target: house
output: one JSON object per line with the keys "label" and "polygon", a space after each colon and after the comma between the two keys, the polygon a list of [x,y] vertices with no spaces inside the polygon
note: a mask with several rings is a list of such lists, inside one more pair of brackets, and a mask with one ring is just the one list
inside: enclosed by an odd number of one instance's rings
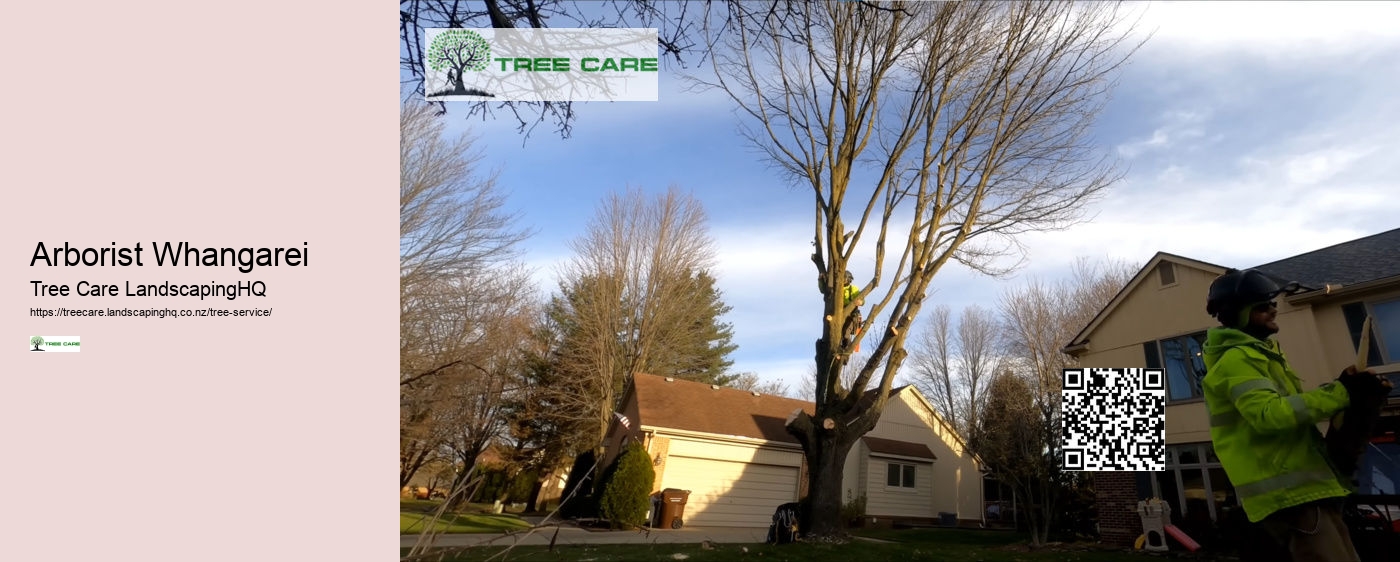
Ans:
{"label": "house", "polygon": [[[797,439],[786,432],[786,422],[796,410],[814,411],[811,402],[646,374],[634,376],[605,444],[611,456],[630,440],[641,442],[652,456],[656,473],[655,490],[670,488],[690,490],[683,520],[693,526],[767,527],[777,506],[805,496],[805,459]],[[945,512],[965,521],[979,520],[982,513],[982,475],[974,458],[951,428],[911,386],[893,390],[878,425],[854,446],[845,463],[843,494],[848,501],[865,496],[867,516],[880,522],[898,520],[932,522]]]}
{"label": "house", "polygon": [[[1199,383],[1206,373],[1200,350],[1206,330],[1219,324],[1204,311],[1209,284],[1228,267],[1167,253],[1157,253],[1064,349],[1085,367],[1119,368],[1136,367],[1164,368],[1167,396],[1165,431],[1168,448],[1164,473],[1100,472],[1096,477],[1101,536],[1105,543],[1128,545],[1143,531],[1135,510],[1138,500],[1159,496],[1171,504],[1173,523],[1197,538],[1219,533],[1239,508],[1233,489],[1212,452],[1207,414]],[[1362,323],[1369,314],[1373,323],[1369,366],[1397,383],[1382,425],[1393,432],[1400,423],[1400,354],[1400,228],[1253,267],[1282,284],[1298,282],[1299,291],[1278,297],[1277,337],[1292,366],[1303,378],[1304,388],[1313,388],[1335,378],[1344,367],[1355,362]],[[1400,468],[1384,458],[1400,458],[1400,448],[1392,436],[1374,444],[1361,471],[1362,493],[1396,494]]]}

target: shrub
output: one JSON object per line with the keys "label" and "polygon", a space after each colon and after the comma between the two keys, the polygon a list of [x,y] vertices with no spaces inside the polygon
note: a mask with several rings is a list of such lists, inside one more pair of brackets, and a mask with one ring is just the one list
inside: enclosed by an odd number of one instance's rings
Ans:
{"label": "shrub", "polygon": [[867,499],[863,494],[857,497],[851,498],[848,490],[848,501],[843,504],[841,510],[841,516],[843,521],[849,526],[859,526],[865,514]]}
{"label": "shrub", "polygon": [[605,475],[599,500],[600,515],[609,521],[613,528],[628,528],[641,525],[645,522],[650,503],[649,497],[654,481],[655,475],[649,454],[640,444],[634,443],[628,446]]}
{"label": "shrub", "polygon": [[534,483],[537,479],[538,471],[525,471],[517,474],[512,477],[507,469],[499,467],[480,469],[482,483],[473,496],[471,501],[481,503],[490,503],[504,496],[503,503],[521,503],[528,502]]}

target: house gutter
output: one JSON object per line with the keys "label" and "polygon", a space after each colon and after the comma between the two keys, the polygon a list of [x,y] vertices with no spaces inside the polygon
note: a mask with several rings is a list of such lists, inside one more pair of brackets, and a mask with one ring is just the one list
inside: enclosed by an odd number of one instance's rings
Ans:
{"label": "house gutter", "polygon": [[1089,344],[1088,340],[1064,346],[1061,351],[1066,354],[1077,358],[1079,353],[1086,351]]}
{"label": "house gutter", "polygon": [[733,435],[726,435],[693,431],[670,428],[643,425],[642,430],[653,434],[662,433],[680,437],[735,443],[780,449],[796,450],[800,452],[802,448],[800,444]]}
{"label": "house gutter", "polygon": [[1344,296],[1400,282],[1400,276],[1390,276],[1351,285],[1333,284],[1326,284],[1320,289],[1297,295],[1285,297],[1285,301],[1291,304],[1304,304],[1323,299]]}

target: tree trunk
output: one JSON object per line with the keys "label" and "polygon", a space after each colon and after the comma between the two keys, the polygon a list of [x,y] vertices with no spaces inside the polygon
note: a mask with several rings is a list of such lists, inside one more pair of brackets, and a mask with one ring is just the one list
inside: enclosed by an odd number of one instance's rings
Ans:
{"label": "tree trunk", "polygon": [[464,465],[460,471],[456,474],[449,489],[449,496],[447,509],[450,511],[455,511],[466,505],[470,500],[471,494],[463,489],[469,484],[469,477],[474,474],[475,463]]}
{"label": "tree trunk", "polygon": [[464,75],[465,67],[460,67],[455,69],[455,72],[449,74],[452,84],[452,93],[458,95],[466,95],[467,93],[464,84]]}
{"label": "tree trunk", "polygon": [[801,528],[804,535],[827,536],[839,534],[842,530],[839,523],[839,516],[841,505],[841,488],[845,455],[833,440],[818,447],[814,454],[808,455],[809,471],[809,490],[801,522]]}
{"label": "tree trunk", "polygon": [[845,460],[855,440],[861,434],[840,423],[828,430],[816,425],[809,416],[803,413],[790,429],[809,428],[809,436],[797,435],[808,444],[804,448],[808,469],[808,495],[802,502],[799,524],[802,535],[809,537],[825,537],[838,536],[844,533],[840,516],[842,504],[842,485]]}
{"label": "tree trunk", "polygon": [[538,477],[532,485],[525,510],[528,513],[534,513],[540,511],[540,507],[538,500],[542,492],[545,480]]}

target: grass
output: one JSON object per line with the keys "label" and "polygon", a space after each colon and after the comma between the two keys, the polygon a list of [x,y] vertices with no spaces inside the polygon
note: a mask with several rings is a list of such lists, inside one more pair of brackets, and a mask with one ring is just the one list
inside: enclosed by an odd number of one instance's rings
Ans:
{"label": "grass", "polygon": [[834,560],[907,562],[914,560],[969,562],[1150,562],[1164,558],[1209,559],[1175,552],[1165,556],[1106,548],[1093,544],[1056,544],[1031,552],[1025,545],[1025,536],[1013,533],[941,529],[907,530],[872,530],[857,530],[858,535],[889,542],[857,540],[838,545],[816,544],[767,545],[763,544],[717,544],[708,549],[699,544],[602,545],[573,545],[556,547],[552,553],[544,546],[517,547],[504,557],[496,556],[503,547],[477,547],[444,559],[444,562],[464,562],[481,560],[612,562],[630,561],[701,562],[745,560],[781,562],[813,562]]}
{"label": "grass", "polygon": [[[509,513],[495,514],[490,512],[490,507],[483,505],[469,504],[466,511],[458,513],[448,513],[435,523],[431,530],[443,533],[497,533],[510,530],[527,529],[530,525],[515,515]],[[427,526],[433,515],[441,504],[441,500],[401,500],[400,527],[401,534],[412,534],[429,530]]]}

